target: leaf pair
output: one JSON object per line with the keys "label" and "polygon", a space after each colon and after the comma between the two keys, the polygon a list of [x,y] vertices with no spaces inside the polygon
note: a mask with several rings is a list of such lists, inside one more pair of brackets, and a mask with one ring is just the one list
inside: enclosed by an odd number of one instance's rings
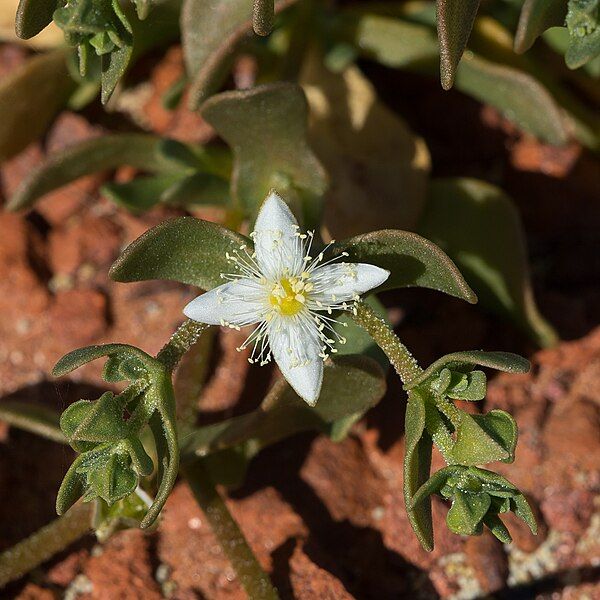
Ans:
{"label": "leaf pair", "polygon": [[150,424],[157,448],[159,489],[155,499],[141,523],[141,527],[148,527],[153,523],[163,506],[177,476],[179,453],[175,423],[175,404],[170,374],[161,363],[137,348],[122,344],[109,344],[78,349],[68,354],[59,361],[52,372],[56,376],[62,376],[90,361],[107,356],[103,374],[104,379],[109,382],[128,380],[132,384],[118,396],[106,391],[97,401],[80,400],[66,409],[61,418],[61,428],[72,447],[81,454],[71,466],[60,488],[57,499],[57,513],[62,514],[82,495],[85,502],[95,498],[103,499],[109,506],[131,494],[139,484],[139,479],[152,473],[153,465],[139,438],[144,425]]}

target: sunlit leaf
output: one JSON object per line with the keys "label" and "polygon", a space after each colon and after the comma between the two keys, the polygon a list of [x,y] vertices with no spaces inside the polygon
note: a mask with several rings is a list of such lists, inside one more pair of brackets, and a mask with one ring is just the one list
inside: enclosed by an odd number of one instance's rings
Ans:
{"label": "sunlit leaf", "polygon": [[487,494],[469,494],[458,490],[453,497],[452,505],[447,515],[447,524],[450,531],[459,535],[475,535],[481,533],[482,527],[482,521],[486,514],[491,504],[491,497]]}
{"label": "sunlit leaf", "polygon": [[542,33],[551,27],[563,25],[566,14],[566,4],[565,0],[525,0],[522,7],[514,43],[515,52],[522,53],[528,50]]}
{"label": "sunlit leaf", "polygon": [[5,161],[21,151],[30,143],[43,135],[50,122],[65,104],[75,85],[69,76],[66,64],[66,55],[63,49],[32,57],[0,82],[0,153],[0,162]]}
{"label": "sunlit leaf", "polygon": [[458,65],[465,49],[481,0],[436,0],[437,12],[437,25],[440,48],[440,63],[442,87],[447,90],[452,87]]}
{"label": "sunlit leaf", "polygon": [[231,272],[233,267],[226,257],[227,253],[232,253],[244,244],[251,248],[252,244],[249,239],[217,224],[190,217],[183,217],[178,219],[168,220],[151,229],[127,247],[111,268],[109,275],[115,281],[128,282],[155,279],[172,280],[194,285],[207,290],[222,284],[221,274]]}
{"label": "sunlit leaf", "polygon": [[556,334],[538,311],[532,293],[525,240],[519,215],[511,200],[497,188],[481,181],[470,179],[433,180],[430,190],[430,197],[419,228],[421,233],[438,244],[457,264],[485,307],[512,320],[542,346],[549,346],[556,342]]}
{"label": "sunlit leaf", "polygon": [[403,287],[424,287],[444,292],[472,303],[476,302],[476,297],[453,262],[434,244],[417,234],[396,230],[383,230],[362,235],[334,244],[334,253],[348,252],[350,261],[370,263],[389,270],[392,273],[381,289],[391,289]]}
{"label": "sunlit leaf", "polygon": [[234,199],[249,217],[254,217],[261,203],[273,187],[293,204],[298,203],[297,211],[304,220],[307,227],[316,222],[321,209],[321,199],[327,187],[325,172],[307,142],[307,101],[301,87],[290,83],[278,83],[260,86],[247,91],[232,91],[213,96],[203,105],[202,115],[210,123],[232,148],[234,156],[234,165],[232,175],[232,191]]}
{"label": "sunlit leaf", "polygon": [[514,451],[517,441],[517,427],[515,421],[508,413],[498,410],[494,410],[484,415],[471,415],[464,412],[460,412],[461,418],[456,434],[456,442],[452,449],[452,457],[457,463],[468,466],[484,464],[495,461],[510,462],[514,461]]}
{"label": "sunlit leaf", "polygon": [[326,198],[324,224],[330,234],[337,239],[384,228],[412,229],[416,224],[426,198],[426,188],[430,162],[428,150],[423,140],[413,134],[405,123],[379,100],[374,88],[357,67],[350,67],[340,74],[334,74],[323,66],[321,57],[315,54],[306,61],[301,78],[310,105],[309,132],[310,144],[330,175],[331,185]]}

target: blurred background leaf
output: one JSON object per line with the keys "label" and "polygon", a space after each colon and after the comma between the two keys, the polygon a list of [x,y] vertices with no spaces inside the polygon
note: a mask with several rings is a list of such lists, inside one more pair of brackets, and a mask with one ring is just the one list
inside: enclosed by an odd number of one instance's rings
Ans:
{"label": "blurred background leaf", "polygon": [[426,199],[426,190],[430,164],[429,153],[423,140],[413,134],[405,123],[379,100],[371,83],[365,78],[357,67],[350,66],[343,73],[335,74],[323,66],[322,57],[314,53],[306,61],[301,78],[310,106],[309,135],[311,146],[327,170],[331,183],[325,198],[324,225],[331,236],[339,239],[384,228],[411,229],[416,225]]}
{"label": "blurred background leaf", "polygon": [[519,215],[512,201],[499,189],[482,181],[458,178],[432,181],[429,200],[419,227],[420,232],[440,245],[457,264],[477,293],[481,303],[486,308],[511,319],[542,346],[552,346],[557,340],[556,333],[539,312],[533,296],[525,240]]}

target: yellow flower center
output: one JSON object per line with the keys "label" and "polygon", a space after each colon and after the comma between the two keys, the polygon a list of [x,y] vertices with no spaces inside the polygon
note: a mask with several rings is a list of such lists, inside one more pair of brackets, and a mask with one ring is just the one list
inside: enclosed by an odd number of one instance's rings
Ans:
{"label": "yellow flower center", "polygon": [[307,281],[308,277],[308,273],[304,273],[299,277],[282,278],[273,288],[269,297],[269,301],[271,305],[276,310],[284,316],[292,316],[300,312],[305,305],[307,293],[311,291],[313,285]]}

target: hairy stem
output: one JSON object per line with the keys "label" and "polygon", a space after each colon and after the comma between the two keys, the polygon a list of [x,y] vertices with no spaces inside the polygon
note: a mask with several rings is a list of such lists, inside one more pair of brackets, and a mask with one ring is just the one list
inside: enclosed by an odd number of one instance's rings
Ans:
{"label": "hairy stem", "polygon": [[161,349],[156,358],[170,371],[173,371],[183,356],[199,339],[203,331],[210,326],[187,319],[173,334],[167,344]]}
{"label": "hairy stem", "polygon": [[367,331],[367,332],[383,351],[399,376],[404,383],[408,383],[420,374],[422,370],[415,359],[386,322],[379,316],[365,303],[359,302],[353,315],[354,320]]}
{"label": "hairy stem", "polygon": [[77,504],[64,515],[53,521],[11,548],[0,554],[0,589],[10,582],[18,579],[57,553],[63,550],[90,531],[92,515],[94,508],[93,503]]}
{"label": "hairy stem", "polygon": [[196,499],[228,558],[231,562],[242,585],[251,600],[277,600],[279,597],[269,578],[262,568],[248,544],[241,530],[229,511],[223,499],[218,492],[209,474],[206,470],[201,460],[197,460],[182,469]]}

